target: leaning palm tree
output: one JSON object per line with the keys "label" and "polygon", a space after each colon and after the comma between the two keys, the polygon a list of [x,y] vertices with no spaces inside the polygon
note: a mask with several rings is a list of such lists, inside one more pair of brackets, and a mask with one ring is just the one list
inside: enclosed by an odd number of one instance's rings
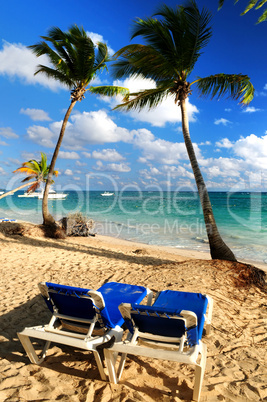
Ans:
{"label": "leaning palm tree", "polygon": [[[47,178],[50,167],[47,163],[47,157],[45,153],[41,152],[41,160],[39,161],[32,159],[24,163],[12,173],[19,173],[27,175],[22,181],[23,185],[20,186],[15,189],[5,193],[0,197],[0,199],[5,197],[10,194],[12,194],[17,191],[28,186],[27,192],[30,193],[36,191],[40,187],[41,183],[45,183],[47,180]],[[52,175],[58,176],[58,171],[53,171]]]}
{"label": "leaning palm tree", "polygon": [[39,65],[35,74],[44,73],[48,78],[52,78],[71,89],[71,101],[64,118],[58,140],[52,157],[44,194],[42,207],[43,221],[44,225],[55,225],[55,221],[48,209],[48,195],[54,169],[69,117],[77,101],[81,101],[85,96],[86,90],[93,94],[110,96],[127,93],[127,89],[113,86],[89,86],[90,82],[106,67],[106,63],[110,60],[106,44],[99,42],[96,47],[82,27],[73,25],[68,31],[64,32],[56,26],[50,29],[47,36],[41,36],[42,41],[34,45],[29,46],[37,57],[46,55],[52,66]]}
{"label": "leaning palm tree", "polygon": [[[204,9],[200,12],[195,2],[191,1],[188,6],[177,6],[174,10],[164,4],[152,18],[138,19],[134,22],[132,39],[140,35],[145,44],[132,44],[124,47],[115,54],[117,60],[114,65],[114,73],[117,79],[129,76],[153,79],[156,83],[156,88],[132,93],[124,97],[122,104],[115,107],[124,110],[154,108],[167,97],[171,96],[176,104],[180,107],[181,111],[183,136],[195,179],[201,202],[212,258],[236,261],[233,253],[221,238],[214,217],[207,189],[198,164],[190,136],[186,100],[191,93],[194,84],[201,95],[221,98],[225,94],[234,99],[240,99],[243,104],[249,103],[253,97],[254,89],[247,75],[218,74],[202,78],[196,78],[192,83],[187,80],[192,75],[194,68],[204,46],[206,46],[211,36],[211,29],[209,25],[211,17],[210,13]],[[159,15],[160,21],[154,17]]]}

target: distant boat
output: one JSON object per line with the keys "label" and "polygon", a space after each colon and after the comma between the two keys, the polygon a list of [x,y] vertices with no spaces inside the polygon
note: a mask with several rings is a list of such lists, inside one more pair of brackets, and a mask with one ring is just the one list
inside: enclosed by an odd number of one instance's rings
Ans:
{"label": "distant boat", "polygon": [[[69,195],[66,193],[58,193],[54,190],[51,189],[49,190],[48,199],[64,199]],[[44,191],[43,191],[38,194],[38,199],[43,199]]]}
{"label": "distant boat", "polygon": [[[24,192],[24,194],[20,195],[18,195],[18,197],[33,198],[43,199],[44,190],[40,191],[42,192],[34,192],[30,193]],[[63,193],[58,193],[54,190],[50,189],[49,192],[48,199],[65,199],[68,195],[69,194]]]}
{"label": "distant boat", "polygon": [[0,195],[4,194],[6,192],[4,191],[0,191]]}
{"label": "distant boat", "polygon": [[28,198],[32,198],[37,197],[37,199],[40,193],[36,192],[28,193],[26,192],[28,191],[24,192],[24,194],[20,194],[17,196],[21,198],[23,197]]}
{"label": "distant boat", "polygon": [[115,194],[110,192],[105,191],[105,192],[100,195],[103,196],[111,196]]}

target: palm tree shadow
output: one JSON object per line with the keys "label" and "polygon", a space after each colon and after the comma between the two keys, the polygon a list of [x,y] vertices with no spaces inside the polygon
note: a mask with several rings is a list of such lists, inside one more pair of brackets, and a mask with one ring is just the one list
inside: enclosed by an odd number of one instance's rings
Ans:
{"label": "palm tree shadow", "polygon": [[[147,255],[139,252],[143,250],[135,250],[134,245],[133,246],[133,255],[123,253],[112,250],[101,249],[101,248],[92,245],[93,241],[90,244],[90,239],[88,239],[88,245],[71,243],[63,240],[57,239],[50,242],[41,239],[41,237],[36,238],[28,236],[22,233],[17,232],[16,234],[7,232],[2,232],[6,238],[10,238],[7,240],[3,237],[0,238],[0,243],[11,242],[23,244],[28,245],[35,247],[47,247],[78,253],[83,253],[95,256],[103,257],[113,259],[122,260],[126,260],[131,263],[135,263],[145,265],[152,265],[152,266],[164,264],[166,263],[171,264],[177,264],[173,260],[161,259]],[[1,230],[1,223],[0,225],[0,232]],[[144,247],[145,250],[145,244]]]}

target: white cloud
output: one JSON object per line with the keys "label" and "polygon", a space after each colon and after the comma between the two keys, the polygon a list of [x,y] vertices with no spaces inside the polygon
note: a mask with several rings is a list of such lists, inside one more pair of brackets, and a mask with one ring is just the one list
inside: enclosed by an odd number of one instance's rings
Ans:
{"label": "white cloud", "polygon": [[74,152],[59,151],[58,157],[62,159],[80,159],[80,157],[77,152],[72,151]]}
{"label": "white cloud", "polygon": [[254,113],[258,111],[260,111],[262,110],[254,107],[245,107],[247,108],[242,111],[244,113]]}
{"label": "white cloud", "polygon": [[218,141],[214,144],[217,146],[223,148],[231,148],[233,147],[233,143],[227,138],[224,138],[220,141]]}
{"label": "white cloud", "polygon": [[131,168],[127,165],[129,164],[123,163],[117,164],[113,163],[105,165],[100,161],[97,161],[96,164],[97,166],[92,168],[95,170],[99,171],[103,171],[122,172],[127,172],[131,171]]}
{"label": "white cloud", "polygon": [[204,141],[206,142],[202,142],[197,145],[201,146],[206,145],[211,145],[211,142],[209,141]]}
{"label": "white cloud", "polygon": [[51,119],[48,114],[48,113],[43,110],[39,109],[33,109],[29,108],[25,109],[22,108],[20,111],[21,115],[22,114],[28,115],[33,121],[50,121]]}
{"label": "white cloud", "polygon": [[129,142],[132,137],[131,133],[126,128],[118,127],[103,109],[98,111],[77,113],[70,117],[70,123],[67,128],[64,140],[64,147],[76,150],[82,149],[85,145],[92,144],[99,144],[119,142],[120,141]]}
{"label": "white cloud", "polygon": [[15,139],[20,137],[16,134],[14,132],[10,127],[0,127],[0,135],[5,138],[8,138]]}
{"label": "white cloud", "polygon": [[0,51],[0,75],[5,75],[12,79],[16,78],[20,79],[22,83],[27,84],[39,84],[48,88],[52,90],[56,90],[64,87],[56,81],[52,79],[48,79],[45,75],[41,74],[34,75],[37,68],[37,65],[42,64],[50,66],[49,59],[44,55],[37,58],[30,49],[23,45],[19,43],[10,43],[3,40],[3,47]]}
{"label": "white cloud", "polygon": [[5,170],[1,167],[0,168],[0,175],[5,175],[6,174]]}
{"label": "white cloud", "polygon": [[75,163],[76,165],[80,167],[85,166],[87,166],[87,163],[83,162],[80,162],[78,159]]}
{"label": "white cloud", "polygon": [[[175,143],[157,138],[147,129],[132,130],[132,132],[134,135],[133,140],[133,144],[141,150],[143,154],[139,161],[143,163],[157,162],[163,164],[177,164],[181,160],[188,160],[188,157],[184,142],[180,143]],[[194,144],[194,148],[197,156],[198,157],[202,156],[200,150],[197,144]]]}
{"label": "white cloud", "polygon": [[109,54],[112,55],[115,53],[113,49],[109,46],[108,45],[108,41],[105,40],[102,35],[98,34],[99,33],[90,32],[86,31],[87,34],[91,39],[96,46],[98,42],[100,42],[105,43],[107,46]]}
{"label": "white cloud", "polygon": [[72,170],[70,169],[66,169],[64,173],[64,174],[68,176],[72,176],[73,174]]}
{"label": "white cloud", "polygon": [[[89,144],[96,144],[113,143],[121,141],[126,142],[130,142],[132,138],[131,132],[125,128],[117,126],[104,110],[100,110],[98,111],[81,113],[77,112],[71,116],[66,128],[62,146],[73,151],[81,150]],[[28,128],[27,135],[29,139],[40,145],[53,148],[58,138],[62,123],[62,121],[50,123],[49,128],[35,125]]]}
{"label": "white cloud", "polygon": [[231,123],[230,121],[224,118],[219,118],[221,119],[216,119],[214,122],[215,125],[217,125],[221,124],[225,126],[226,126],[226,125]]}
{"label": "white cloud", "polygon": [[[8,145],[5,141],[1,141],[0,139],[0,145],[3,146],[8,146]],[[2,153],[2,152],[1,151],[1,153]]]}
{"label": "white cloud", "polygon": [[87,158],[91,158],[91,156],[92,158],[91,153],[87,152],[82,152],[82,155]]}
{"label": "white cloud", "polygon": [[246,137],[242,137],[235,142],[233,149],[236,155],[243,158],[246,162],[255,168],[260,169],[267,169],[267,134],[261,137],[257,137],[256,135],[252,134]]}
{"label": "white cloud", "polygon": [[[163,127],[168,123],[181,123],[181,114],[180,109],[174,102],[174,97],[169,96],[158,106],[151,110],[146,109],[148,108],[143,109],[139,112],[137,111],[133,111],[127,112],[131,117],[138,121],[146,122],[151,124],[152,126]],[[122,86],[128,88],[130,92],[134,92],[146,89],[152,89],[157,87],[155,81],[149,79],[135,78],[128,78],[123,81],[116,81],[112,84]],[[195,115],[199,112],[196,106],[192,105],[187,98],[187,107],[188,117],[190,122],[196,121]],[[119,95],[117,98],[112,98],[106,99],[113,107],[122,101],[122,99]]]}
{"label": "white cloud", "polygon": [[206,173],[208,177],[208,178],[221,177],[227,178],[230,177],[240,177],[240,175],[244,168],[244,163],[242,160],[238,160],[233,158],[225,158],[221,157],[217,159],[213,158],[206,159],[203,167],[203,165],[202,161],[198,161],[202,167],[202,171]]}
{"label": "white cloud", "polygon": [[34,125],[34,126],[29,127],[27,130],[27,135],[28,139],[42,146],[50,148],[54,148],[55,144],[56,135],[53,131],[46,127]]}
{"label": "white cloud", "polygon": [[116,162],[121,161],[126,159],[121,155],[114,149],[104,149],[101,151],[93,151],[92,154],[92,158],[97,159],[99,159],[105,161],[107,161]]}

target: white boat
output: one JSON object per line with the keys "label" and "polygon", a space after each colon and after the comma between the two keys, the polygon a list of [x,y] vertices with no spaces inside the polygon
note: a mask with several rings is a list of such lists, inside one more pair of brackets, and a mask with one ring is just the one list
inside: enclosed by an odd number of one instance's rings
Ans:
{"label": "white boat", "polygon": [[[18,195],[18,197],[33,198],[43,199],[44,190],[41,190],[43,191],[29,193],[25,192],[21,195]],[[64,199],[66,198],[68,194],[64,193],[58,193],[54,190],[50,189],[49,192],[48,199]]]}
{"label": "white boat", "polygon": [[115,194],[110,192],[105,191],[105,192],[100,195],[103,196],[111,196]]}
{"label": "white boat", "polygon": [[4,194],[6,192],[4,191],[0,191],[0,195]]}
{"label": "white boat", "polygon": [[23,193],[25,194],[19,194],[18,197],[23,198],[23,197],[28,198],[33,198],[37,197],[37,199],[40,193],[36,192],[29,193],[25,192]]}
{"label": "white boat", "polygon": [[[51,189],[49,190],[48,199],[64,199],[69,195],[66,193],[58,193],[54,190]],[[43,191],[38,194],[38,199],[43,199],[43,197],[44,191]]]}

